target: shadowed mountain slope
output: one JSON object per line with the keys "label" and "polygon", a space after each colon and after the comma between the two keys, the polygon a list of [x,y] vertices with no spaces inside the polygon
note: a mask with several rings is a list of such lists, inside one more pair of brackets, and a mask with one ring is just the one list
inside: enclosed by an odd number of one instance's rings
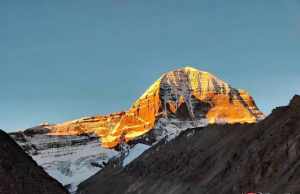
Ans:
{"label": "shadowed mountain slope", "polygon": [[295,96],[288,106],[281,107],[274,109],[270,116],[258,123],[254,124],[238,124],[212,125],[202,128],[189,129],[170,142],[161,142],[147,151],[134,161],[124,168],[114,168],[111,163],[103,170],[80,185],[79,190],[82,194],[141,194],[179,194],[183,193],[212,194],[220,193],[225,194],[232,194],[246,192],[268,192],[281,194],[287,192],[300,193],[300,96]]}
{"label": "shadowed mountain slope", "polygon": [[47,174],[41,167],[37,165],[35,161],[22,150],[9,136],[4,131],[0,130],[0,193],[3,194],[66,194],[68,193],[63,186]]}

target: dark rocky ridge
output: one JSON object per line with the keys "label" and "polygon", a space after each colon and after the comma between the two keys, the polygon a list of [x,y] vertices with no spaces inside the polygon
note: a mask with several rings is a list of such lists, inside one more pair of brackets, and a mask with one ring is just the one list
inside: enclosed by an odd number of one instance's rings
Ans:
{"label": "dark rocky ridge", "polygon": [[140,193],[147,194],[166,194],[170,193],[175,194],[187,193],[208,194],[214,194],[218,193],[227,194],[239,194],[243,192],[269,192],[273,194],[280,194],[288,192],[296,193],[300,193],[300,96],[295,96],[288,106],[280,107],[273,110],[272,114],[262,121],[256,124],[213,125],[203,128],[188,129],[175,139],[167,143],[161,143],[151,148],[125,168],[114,168],[110,165],[80,185],[79,190],[82,194],[112,194],[129,193],[136,194]]}
{"label": "dark rocky ridge", "polygon": [[41,167],[37,165],[35,161],[22,150],[4,131],[0,130],[0,193],[3,194],[66,194],[68,193],[63,186],[47,174]]}

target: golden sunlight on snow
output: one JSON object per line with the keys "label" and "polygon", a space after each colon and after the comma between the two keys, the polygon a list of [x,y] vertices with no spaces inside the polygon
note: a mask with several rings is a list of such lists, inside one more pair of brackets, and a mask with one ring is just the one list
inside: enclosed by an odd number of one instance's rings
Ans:
{"label": "golden sunlight on snow", "polygon": [[155,82],[149,88],[132,106],[128,111],[115,113],[109,115],[84,118],[55,125],[49,126],[51,130],[50,135],[70,135],[86,133],[94,133],[101,138],[102,146],[111,148],[117,146],[121,136],[124,135],[126,140],[129,141],[146,133],[154,127],[158,119],[162,117],[167,117],[172,114],[180,114],[180,110],[185,104],[190,113],[190,120],[197,119],[196,112],[201,106],[193,107],[196,101],[198,104],[202,102],[210,106],[204,117],[211,123],[252,123],[263,117],[263,115],[256,106],[254,101],[250,95],[245,91],[232,88],[226,83],[207,72],[201,71],[191,67],[184,68],[175,70],[164,74]]}

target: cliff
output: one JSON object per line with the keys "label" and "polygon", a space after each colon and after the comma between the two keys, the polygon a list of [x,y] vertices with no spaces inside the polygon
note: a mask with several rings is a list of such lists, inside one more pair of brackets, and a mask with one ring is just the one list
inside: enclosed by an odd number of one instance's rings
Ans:
{"label": "cliff", "polygon": [[153,129],[160,118],[173,119],[184,121],[194,121],[206,119],[208,123],[252,123],[264,118],[263,113],[259,111],[252,97],[246,91],[236,89],[208,72],[201,71],[191,67],[185,67],[164,74],[155,82],[146,91],[132,106],[128,111],[116,113],[109,115],[84,118],[55,125],[50,125],[46,127],[50,129],[49,135],[73,135],[85,133],[94,133],[101,139],[102,147],[115,147],[119,142],[121,136],[124,135],[127,141],[133,140]]}

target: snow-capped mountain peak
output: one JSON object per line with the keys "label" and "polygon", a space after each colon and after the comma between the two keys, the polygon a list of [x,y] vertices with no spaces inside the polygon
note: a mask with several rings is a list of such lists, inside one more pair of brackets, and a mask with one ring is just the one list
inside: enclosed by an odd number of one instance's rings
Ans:
{"label": "snow-capped mountain peak", "polygon": [[150,146],[162,140],[171,140],[183,131],[189,128],[206,126],[209,123],[251,123],[260,120],[263,116],[255,104],[254,100],[246,91],[236,89],[232,87],[224,81],[207,72],[196,69],[192,67],[185,67],[165,73],[147,89],[141,97],[139,97],[127,111],[114,113],[107,115],[98,115],[90,117],[86,117],[58,124],[50,124],[46,123],[19,133],[12,134],[12,136],[23,148],[28,153],[51,175],[65,185],[69,185],[70,190],[74,190],[79,183],[101,170],[110,159],[114,157],[119,157],[120,153],[118,151],[108,148],[115,148],[120,144],[121,139],[131,144],[128,153],[128,159],[124,158],[124,166],[126,165]]}
{"label": "snow-capped mountain peak", "polygon": [[263,115],[256,106],[254,100],[246,91],[236,89],[217,77],[205,71],[201,71],[195,68],[189,66],[165,73],[147,89],[141,97],[136,100],[128,111],[116,113],[109,115],[92,117],[64,123],[52,126],[49,135],[65,135],[87,133],[95,133],[101,140],[102,146],[107,147],[113,147],[117,145],[122,134],[125,134],[126,140],[131,141],[138,137],[143,135],[153,129],[160,118],[175,118],[181,120],[196,120],[207,119],[209,123],[215,123],[220,122],[225,123],[250,122],[255,122],[263,117]]}

